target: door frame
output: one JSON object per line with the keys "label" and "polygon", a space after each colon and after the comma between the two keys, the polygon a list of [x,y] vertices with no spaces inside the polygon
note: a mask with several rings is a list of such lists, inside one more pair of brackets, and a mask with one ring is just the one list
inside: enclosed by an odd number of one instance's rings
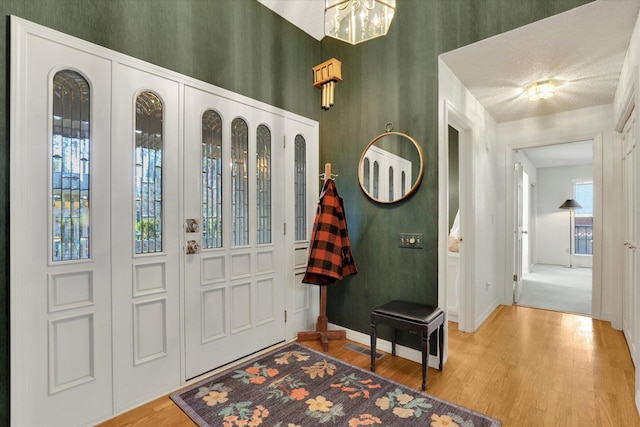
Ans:
{"label": "door frame", "polygon": [[505,205],[510,213],[506,215],[504,232],[506,237],[505,260],[506,269],[504,274],[505,282],[503,301],[510,306],[513,302],[513,260],[515,249],[513,235],[515,227],[514,221],[515,213],[515,171],[514,166],[516,158],[515,152],[519,150],[589,140],[593,140],[593,165],[594,203],[592,289],[592,317],[598,320],[601,316],[602,306],[602,289],[602,209],[603,169],[602,160],[603,138],[602,131],[595,134],[577,134],[571,136],[534,142],[518,143],[505,143],[505,166],[506,172],[505,176],[506,186]]}
{"label": "door frame", "polygon": [[[443,119],[440,126],[439,149],[439,179],[438,240],[438,306],[448,308],[447,282],[448,278],[448,255],[449,215],[449,179],[448,130],[449,126],[457,130],[459,135],[458,149],[459,157],[459,183],[460,235],[462,239],[460,246],[458,322],[459,330],[470,332],[475,331],[475,321],[474,288],[470,273],[475,270],[475,206],[472,188],[474,171],[473,156],[473,121],[455,108],[449,100],[445,99],[443,106]],[[445,360],[447,359],[448,345],[448,333],[445,327]]]}

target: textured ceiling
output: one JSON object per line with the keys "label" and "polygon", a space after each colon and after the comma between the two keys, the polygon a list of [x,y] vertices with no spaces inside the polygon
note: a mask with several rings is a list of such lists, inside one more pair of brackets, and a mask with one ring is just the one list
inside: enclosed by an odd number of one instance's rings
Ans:
{"label": "textured ceiling", "polygon": [[575,165],[588,165],[593,163],[593,141],[581,141],[579,142],[560,144],[525,149],[521,150],[527,157],[537,168],[556,167]]}
{"label": "textured ceiling", "polygon": [[[503,122],[612,103],[621,69],[640,7],[640,0],[599,0],[568,11],[441,55],[443,60],[464,85],[488,111],[497,122]],[[555,96],[544,101],[529,101],[523,94],[523,88],[526,84],[547,79],[555,79],[559,84]]]}
{"label": "textured ceiling", "polygon": [[[640,0],[597,0],[585,5],[441,55],[442,59],[465,86],[498,123],[612,103],[623,63],[640,7]],[[324,0],[257,0],[318,40],[324,38],[323,19]],[[563,164],[585,164],[590,162],[591,149],[583,142],[561,146],[555,146],[526,151],[528,156],[541,167],[559,166]],[[552,78],[559,83],[555,96],[544,101],[529,101],[523,94],[523,87],[530,83]]]}
{"label": "textured ceiling", "polygon": [[[612,103],[621,68],[640,6],[640,0],[598,0],[585,5],[441,55],[442,59],[467,88],[488,111],[498,123],[599,105]],[[324,0],[257,0],[318,40],[323,39],[323,18]],[[555,79],[559,84],[555,96],[543,101],[530,102],[521,94],[524,85],[545,79]]]}

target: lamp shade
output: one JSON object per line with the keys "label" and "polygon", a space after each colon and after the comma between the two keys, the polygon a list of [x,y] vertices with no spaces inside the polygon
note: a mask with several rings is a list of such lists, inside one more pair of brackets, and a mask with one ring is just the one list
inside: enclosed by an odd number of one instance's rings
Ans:
{"label": "lamp shade", "polygon": [[583,207],[575,200],[573,199],[568,199],[558,208],[563,209],[578,209]]}

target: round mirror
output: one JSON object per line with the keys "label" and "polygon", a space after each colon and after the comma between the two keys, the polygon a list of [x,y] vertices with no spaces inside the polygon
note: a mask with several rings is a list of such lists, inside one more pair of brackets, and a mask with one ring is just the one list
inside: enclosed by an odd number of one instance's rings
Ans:
{"label": "round mirror", "polygon": [[389,124],[386,132],[373,139],[366,147],[360,159],[358,176],[361,187],[368,197],[380,203],[391,203],[399,201],[407,197],[417,190],[422,178],[424,169],[423,152],[415,140],[404,133],[391,131]]}

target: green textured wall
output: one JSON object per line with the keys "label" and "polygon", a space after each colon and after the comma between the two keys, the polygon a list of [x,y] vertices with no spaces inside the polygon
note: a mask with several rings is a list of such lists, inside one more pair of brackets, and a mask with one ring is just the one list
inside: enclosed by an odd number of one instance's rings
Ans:
{"label": "green textured wall", "polygon": [[454,128],[449,125],[448,130],[449,142],[448,140],[449,168],[449,216],[448,229],[451,230],[459,207],[459,132]]}
{"label": "green textured wall", "polygon": [[[331,286],[328,292],[328,317],[330,322],[365,333],[369,332],[369,316],[372,309],[392,299],[402,299],[437,305],[438,142],[438,93],[437,56],[442,53],[587,3],[580,0],[398,0],[396,15],[387,36],[353,46],[326,37],[322,42],[322,61],[334,57],[342,62],[343,81],[336,86],[335,106],[320,115],[320,161],[332,163],[332,170],[339,175],[337,182],[339,192],[344,199],[353,252],[360,273]],[[358,185],[357,166],[362,151],[369,141],[382,132],[389,121],[395,130],[409,134],[421,144],[426,160],[424,179],[418,191],[407,200],[393,205],[378,204],[366,198]],[[398,248],[398,236],[400,232],[424,233],[424,249]],[[404,333],[399,339],[401,343],[418,349],[419,339]],[[390,338],[387,330],[381,330],[381,337]]]}
{"label": "green textured wall", "polygon": [[[368,334],[370,309],[393,298],[402,298],[433,304],[437,303],[437,55],[441,53],[583,4],[586,0],[398,0],[398,12],[388,36],[355,47],[333,40],[319,42],[288,24],[253,0],[0,0],[0,47],[0,101],[4,107],[0,116],[0,425],[8,425],[9,393],[9,103],[8,95],[9,15],[15,15],[302,115],[320,121],[321,162],[333,162],[340,192],[345,200],[352,242],[360,273],[332,287],[329,293],[329,320]],[[422,145],[426,158],[426,170],[421,189],[408,200],[394,205],[379,205],[365,198],[358,185],[357,165],[362,149],[372,138],[381,133],[388,122],[393,123],[394,129],[410,134]],[[337,86],[335,107],[321,113],[319,91],[311,86],[311,67],[332,57],[342,60],[344,81]],[[410,250],[397,248],[397,235],[400,231],[425,233],[425,250]]]}

